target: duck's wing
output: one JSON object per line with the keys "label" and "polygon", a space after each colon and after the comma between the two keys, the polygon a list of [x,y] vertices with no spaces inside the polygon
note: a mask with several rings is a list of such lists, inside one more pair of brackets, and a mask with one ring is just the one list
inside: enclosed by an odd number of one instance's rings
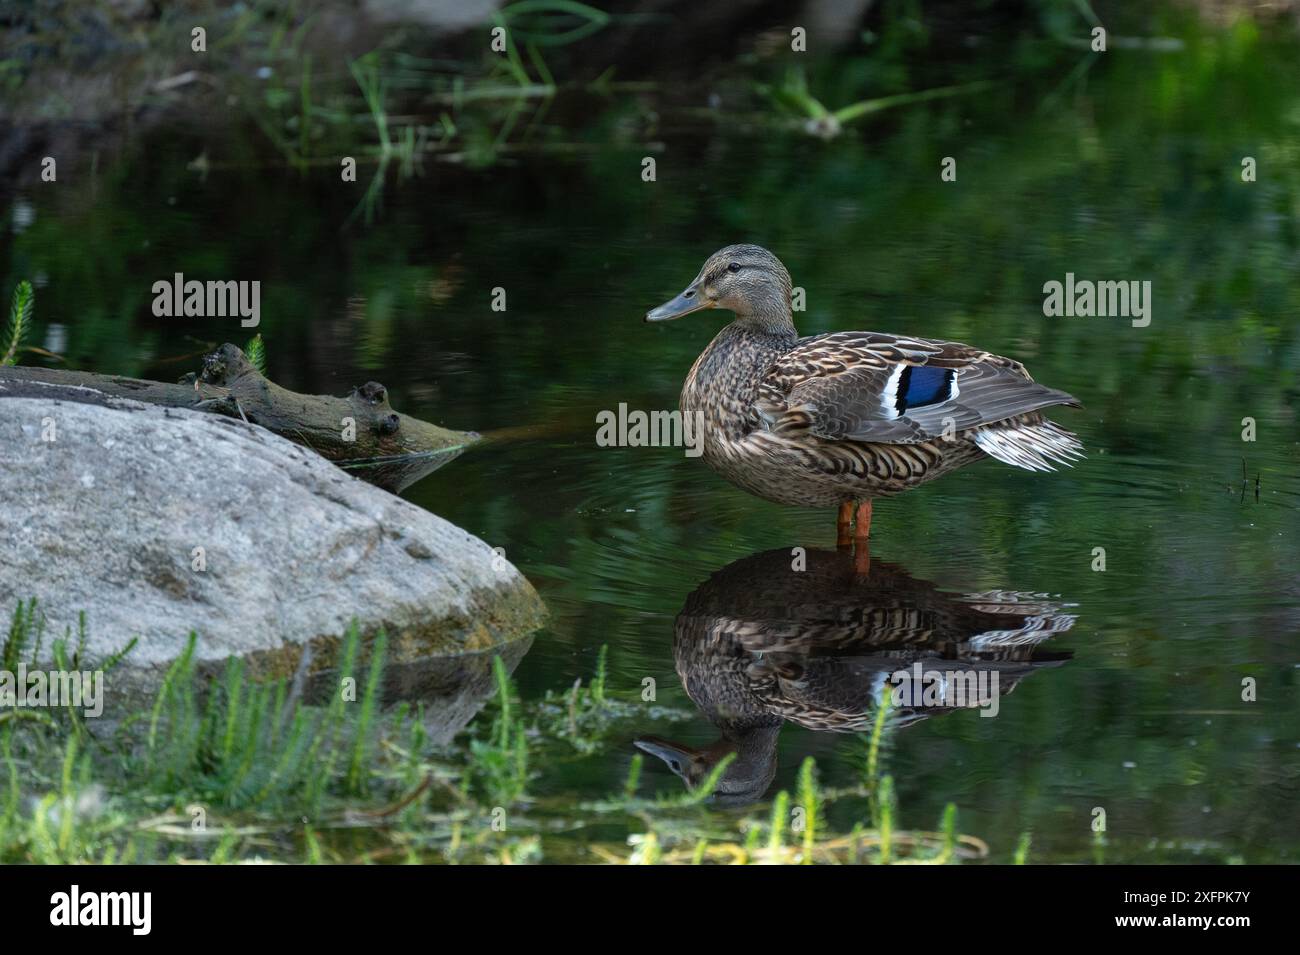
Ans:
{"label": "duck's wing", "polygon": [[964,344],[866,332],[844,332],[806,338],[774,362],[761,381],[754,411],[765,429],[780,432],[805,432],[830,441],[909,444],[988,425],[1054,405],[1079,406],[1070,394],[1035,383],[1020,363]]}

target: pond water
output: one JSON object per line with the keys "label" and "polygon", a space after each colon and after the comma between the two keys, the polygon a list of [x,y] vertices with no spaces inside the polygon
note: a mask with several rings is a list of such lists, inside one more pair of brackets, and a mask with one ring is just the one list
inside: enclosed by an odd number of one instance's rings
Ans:
{"label": "pond water", "polygon": [[[8,279],[38,277],[37,343],[64,353],[72,367],[167,379],[192,369],[205,343],[248,338],[235,322],[153,318],[150,285],[175,273],[262,279],[262,326],[271,377],[293,390],[338,393],[371,378],[386,384],[396,409],[489,439],[403,494],[503,550],[542,593],[552,617],[514,673],[527,699],[591,675],[601,645],[608,645],[610,691],[633,695],[652,677],[660,704],[691,711],[691,719],[630,725],[606,752],[542,771],[538,794],[587,799],[619,788],[641,735],[706,746],[719,731],[688,699],[674,662],[675,621],[694,592],[712,580],[708,611],[754,621],[791,617],[771,553],[806,547],[816,561],[835,561],[832,515],[770,505],[735,489],[677,448],[597,447],[596,415],[619,407],[672,410],[687,369],[727,318],[710,312],[667,325],[644,325],[643,312],[680,291],[709,253],[730,242],[756,242],[779,254],[807,296],[800,332],[864,329],[963,341],[1024,361],[1038,380],[1078,396],[1084,409],[1054,409],[1050,417],[1079,434],[1089,456],[1074,469],[1034,475],[987,460],[875,507],[871,559],[881,569],[859,605],[939,615],[939,632],[989,591],[1028,594],[1066,622],[1037,645],[992,719],[964,709],[913,722],[895,735],[889,757],[906,826],[932,827],[948,801],[958,804],[963,828],[1007,853],[1032,828],[1036,859],[1091,860],[1097,808],[1107,816],[1106,861],[1300,860],[1300,420],[1300,285],[1300,99],[1294,85],[1295,42],[1242,32],[1190,37],[1181,54],[1125,53],[1054,88],[1024,81],[958,101],[911,107],[829,141],[758,126],[689,88],[655,107],[631,98],[582,129],[574,149],[521,151],[483,169],[429,162],[417,176],[391,175],[368,220],[356,212],[363,183],[344,187],[331,166],[305,175],[215,145],[194,125],[154,128],[61,176],[61,187],[14,195],[2,259]],[[1076,279],[1150,281],[1152,319],[1044,316],[1043,283]],[[788,722],[778,733],[773,793],[813,754],[826,783],[843,785],[861,773],[861,741]],[[824,610],[848,599],[841,582],[802,597]],[[680,787],[664,765],[647,763],[645,787]],[[942,157],[956,157],[957,181],[940,179]],[[641,179],[645,155],[656,158],[656,181]],[[1245,156],[1257,161],[1256,181],[1241,180]]]}

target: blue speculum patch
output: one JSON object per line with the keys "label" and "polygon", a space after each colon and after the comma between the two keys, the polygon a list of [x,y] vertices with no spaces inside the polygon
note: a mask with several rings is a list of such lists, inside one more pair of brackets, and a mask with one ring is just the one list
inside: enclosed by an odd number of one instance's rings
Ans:
{"label": "blue speculum patch", "polygon": [[952,377],[954,373],[951,369],[933,368],[925,366],[906,366],[902,372],[898,390],[898,410],[901,414],[909,408],[924,406],[945,400],[950,396]]}

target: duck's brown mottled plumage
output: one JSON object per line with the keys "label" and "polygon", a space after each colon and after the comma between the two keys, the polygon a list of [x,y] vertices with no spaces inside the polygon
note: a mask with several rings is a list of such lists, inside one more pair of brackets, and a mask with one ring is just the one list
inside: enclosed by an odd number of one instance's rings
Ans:
{"label": "duck's brown mottled plumage", "polygon": [[649,321],[666,320],[708,307],[734,310],[737,318],[721,331],[697,359],[686,378],[680,401],[683,414],[699,414],[705,423],[703,457],[720,474],[751,493],[779,503],[810,507],[833,506],[902,492],[987,455],[1030,470],[1048,470],[1082,456],[1076,437],[1042,416],[1043,407],[1078,404],[1071,395],[1035,383],[1021,363],[964,344],[871,332],[843,332],[800,338],[792,322],[790,276],[775,256],[757,246],[737,245],[717,251],[682,295],[646,315]]}

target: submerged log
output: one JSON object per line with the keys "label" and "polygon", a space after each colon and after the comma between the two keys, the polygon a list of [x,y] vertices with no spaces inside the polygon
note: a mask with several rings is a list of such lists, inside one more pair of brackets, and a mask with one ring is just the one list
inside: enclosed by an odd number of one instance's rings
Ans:
{"label": "submerged log", "polygon": [[110,406],[119,398],[240,418],[305,447],[373,484],[397,492],[456,457],[466,447],[479,439],[475,433],[452,431],[392,410],[385,386],[369,381],[344,397],[299,394],[281,387],[263,376],[234,344],[226,343],[205,357],[202,370],[175,384],[84,372],[22,367],[0,367],[0,397],[44,398]]}

